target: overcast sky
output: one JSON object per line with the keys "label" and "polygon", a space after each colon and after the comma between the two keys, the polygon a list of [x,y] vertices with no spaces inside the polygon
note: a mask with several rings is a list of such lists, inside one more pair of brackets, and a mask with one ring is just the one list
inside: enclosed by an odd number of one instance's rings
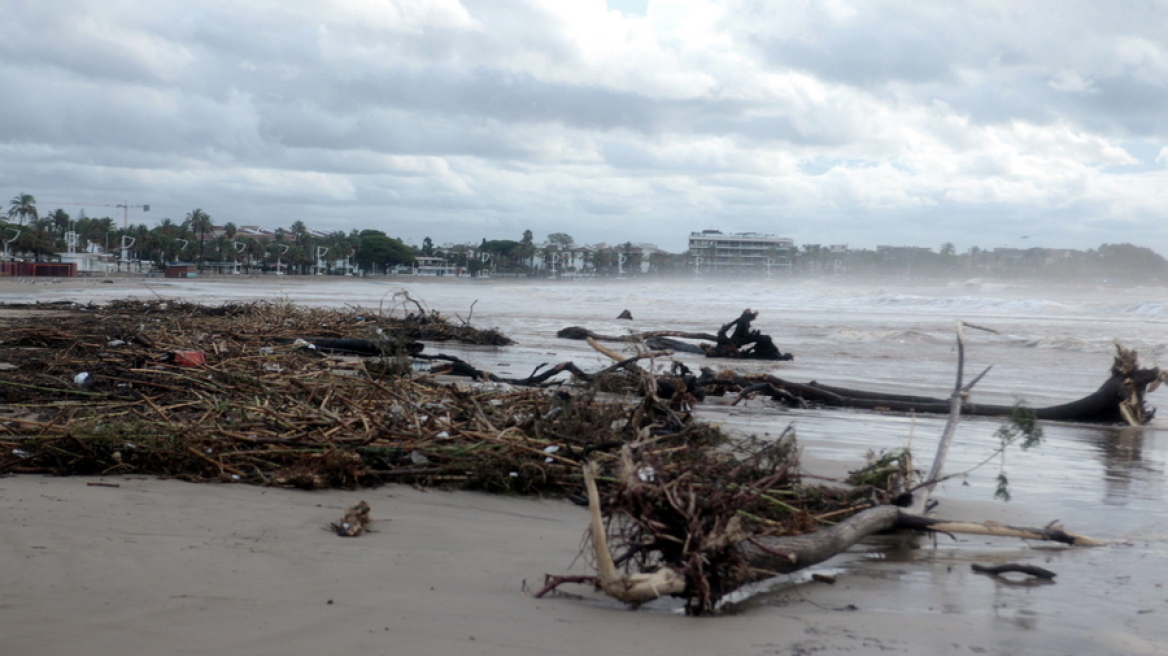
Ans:
{"label": "overcast sky", "polygon": [[802,244],[910,245],[1095,247],[1102,243],[1132,242],[1168,255],[1168,2],[980,0],[938,2],[722,0],[7,0],[0,52],[0,193],[33,193],[42,213],[57,208],[120,217],[122,211],[99,204],[152,204],[151,213],[131,212],[131,222],[152,224],[202,208],[219,224],[285,226],[298,219],[321,231],[377,228],[412,243],[518,239],[527,228],[541,241],[551,232],[568,232],[580,243],[648,242],[682,252],[688,233],[706,228],[779,234]]}

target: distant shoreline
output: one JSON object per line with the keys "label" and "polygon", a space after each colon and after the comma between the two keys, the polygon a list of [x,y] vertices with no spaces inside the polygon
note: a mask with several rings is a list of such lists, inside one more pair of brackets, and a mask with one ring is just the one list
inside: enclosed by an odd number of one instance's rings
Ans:
{"label": "distant shoreline", "polygon": [[757,278],[654,276],[622,279],[606,278],[567,279],[494,277],[490,278],[464,278],[448,276],[378,275],[363,277],[335,276],[281,276],[261,274],[224,275],[220,274],[201,275],[194,278],[169,278],[117,273],[111,275],[64,278],[0,277],[0,304],[58,301],[62,292],[72,291],[125,289],[129,296],[153,294],[161,298],[172,298],[177,290],[228,288],[253,288],[259,290],[306,289],[350,283],[408,287],[439,285],[523,287],[545,285],[585,285],[610,286],[615,289],[666,284],[680,287],[719,285],[728,286],[766,284],[779,289],[806,286],[821,286],[869,290],[883,292],[941,294],[948,296],[981,295],[1007,295],[1058,290],[1059,294],[1134,292],[1156,297],[1168,293],[1168,286],[1153,284],[1057,282],[1030,280],[1000,280],[981,278],[958,281],[935,279],[903,280],[793,277]]}

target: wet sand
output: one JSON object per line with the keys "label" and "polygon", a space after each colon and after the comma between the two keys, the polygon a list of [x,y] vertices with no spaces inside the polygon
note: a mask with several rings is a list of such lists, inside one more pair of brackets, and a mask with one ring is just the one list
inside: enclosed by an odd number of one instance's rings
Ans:
{"label": "wet sand", "polygon": [[[981,538],[868,544],[817,569],[838,576],[835,586],[786,577],[742,604],[733,614],[712,618],[682,618],[665,601],[633,612],[578,585],[567,588],[572,594],[533,599],[545,573],[587,573],[586,564],[576,558],[587,521],[583,510],[567,502],[387,487],[372,490],[314,492],[143,479],[21,476],[0,479],[0,620],[4,654],[276,654],[329,653],[410,654],[815,654],[1168,654],[1168,595],[1156,574],[1167,570],[1163,546],[1168,526],[1152,525],[1114,545],[1088,550],[1040,550],[1015,541]],[[1050,521],[1038,508],[944,499],[944,516],[1030,524]],[[969,572],[970,562],[1034,561],[1061,573],[1055,584],[1011,583]],[[323,528],[362,498],[371,504],[376,531],[355,539],[339,538]],[[0,302],[15,302],[35,289],[71,288],[81,292],[101,281],[79,280],[51,285],[0,281]],[[153,294],[158,280],[112,282],[125,295]],[[855,464],[805,459],[805,470],[835,475]],[[279,289],[281,282],[242,280]],[[1091,534],[1090,526],[1067,527]]]}
{"label": "wet sand", "polygon": [[[968,573],[964,557],[950,553],[929,564],[896,562],[897,547],[885,547],[889,562],[855,572],[826,567],[839,578],[835,585],[807,582],[757,597],[734,616],[688,619],[660,606],[630,611],[578,585],[568,595],[533,599],[545,573],[566,573],[575,557],[586,520],[583,510],[564,501],[522,499],[391,486],[374,490],[314,492],[143,479],[18,477],[0,479],[0,571],[5,572],[0,598],[5,653],[26,655],[287,654],[330,653],[407,654],[819,654],[1163,654],[1163,609],[1141,615],[1135,608],[1130,623],[1106,630],[1044,629],[1045,618],[1028,614],[1024,597],[1059,587],[1015,587]],[[371,504],[376,530],[358,538],[339,538],[323,528],[359,499]],[[990,595],[991,607],[974,609],[966,600],[906,581],[905,577],[966,577],[972,602]]]}

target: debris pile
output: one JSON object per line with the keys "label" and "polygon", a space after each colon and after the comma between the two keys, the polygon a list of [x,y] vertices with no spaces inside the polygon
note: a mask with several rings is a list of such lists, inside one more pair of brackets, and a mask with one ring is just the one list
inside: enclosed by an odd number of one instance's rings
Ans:
{"label": "debris pile", "polygon": [[[583,491],[578,462],[592,453],[616,449],[645,430],[660,432],[664,444],[716,443],[722,434],[710,427],[683,425],[674,413],[672,428],[659,428],[643,409],[611,400],[597,401],[598,390],[585,388],[542,390],[489,382],[450,383],[415,369],[416,340],[444,338],[479,344],[507,343],[506,336],[452,323],[429,311],[395,317],[358,308],[337,310],[268,303],[233,303],[214,307],[179,301],[118,301],[105,306],[53,307],[51,321],[27,307],[24,318],[0,321],[0,359],[8,369],[0,383],[0,473],[105,474],[150,474],[196,481],[233,481],[304,488],[355,487],[397,482],[523,493],[566,493]],[[321,346],[341,342],[378,344],[382,355],[363,358]]]}
{"label": "debris pile", "polygon": [[615,481],[603,498],[604,513],[609,519],[605,538],[614,555],[614,565],[623,568],[623,581],[641,572],[673,571],[683,579],[687,613],[708,614],[725,594],[759,578],[741,545],[747,540],[809,533],[881,503],[887,503],[902,481],[912,478],[911,461],[902,458],[892,472],[886,459],[857,472],[869,484],[852,487],[806,485],[801,481],[794,431],[789,428],[779,439],[762,441],[752,438],[736,441],[732,450],[705,451],[662,448],[650,440],[625,446]]}

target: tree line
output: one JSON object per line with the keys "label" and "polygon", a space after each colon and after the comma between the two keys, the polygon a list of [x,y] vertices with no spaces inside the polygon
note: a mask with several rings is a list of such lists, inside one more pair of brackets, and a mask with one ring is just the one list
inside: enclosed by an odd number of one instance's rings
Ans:
{"label": "tree line", "polygon": [[[366,272],[385,272],[398,265],[414,265],[418,256],[439,256],[450,266],[472,274],[544,275],[568,272],[607,276],[640,274],[646,270],[657,275],[689,275],[695,266],[686,253],[648,252],[629,243],[601,249],[579,247],[568,232],[550,233],[544,243],[537,245],[531,230],[525,230],[519,239],[482,239],[480,243],[440,248],[427,236],[418,248],[376,229],[316,233],[299,220],[265,238],[240,233],[233,221],[218,226],[209,213],[198,207],[178,221],[166,218],[153,228],[143,224],[120,226],[112,217],[88,217],[83,210],[75,217],[59,208],[41,215],[34,196],[22,192],[11,199],[6,221],[0,220],[0,237],[6,256],[41,260],[54,259],[63,252],[117,253],[127,243],[130,259],[161,267],[170,262],[195,263],[200,269],[310,273],[357,268]],[[961,254],[949,242],[937,249],[907,247],[847,250],[841,253],[818,244],[805,244],[790,254],[793,275],[836,275],[845,277],[936,278],[1013,277],[1057,280],[1091,279],[1133,282],[1168,282],[1168,261],[1151,249],[1127,243],[1107,244],[1086,251],[1038,248],[971,249]]]}
{"label": "tree line", "polygon": [[324,234],[313,233],[302,221],[295,221],[287,228],[277,228],[268,239],[242,234],[233,221],[217,226],[210,214],[198,207],[179,221],[165,218],[155,227],[139,224],[121,226],[111,217],[94,218],[86,216],[83,209],[75,218],[60,208],[41,216],[32,195],[19,194],[11,200],[6,221],[0,220],[0,236],[10,257],[23,257],[36,260],[54,259],[61,253],[118,253],[125,243],[131,259],[161,267],[170,262],[192,262],[202,269],[230,266],[242,270],[280,270],[292,273],[312,273],[323,262],[331,270],[338,260],[368,270],[382,270],[400,264],[412,264],[417,250],[379,230],[340,231]]}
{"label": "tree line", "polygon": [[838,254],[816,244],[804,245],[797,250],[793,259],[795,272],[812,275],[839,275],[845,277],[868,278],[875,276],[896,279],[966,279],[983,277],[1058,281],[1075,280],[1093,280],[1103,282],[1168,282],[1168,260],[1149,248],[1128,243],[1102,244],[1097,248],[1085,250],[1044,248],[1040,247],[985,249],[975,246],[959,254],[951,243],[946,243],[938,250],[908,247],[898,248],[857,249]]}

